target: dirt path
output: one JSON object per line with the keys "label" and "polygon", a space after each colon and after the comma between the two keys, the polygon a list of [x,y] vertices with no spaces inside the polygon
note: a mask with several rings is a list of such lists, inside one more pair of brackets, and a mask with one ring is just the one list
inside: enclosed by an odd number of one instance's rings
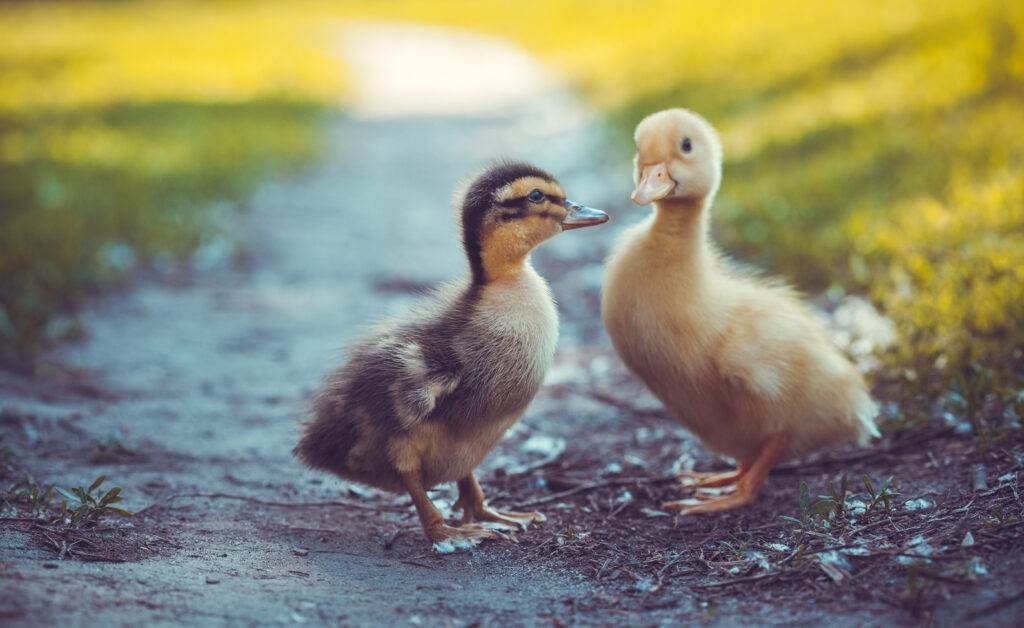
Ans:
{"label": "dirt path", "polygon": [[[127,509],[140,510],[157,502],[136,521],[158,556],[125,564],[47,562],[48,552],[30,547],[23,533],[2,532],[6,613],[26,624],[62,621],[99,623],[210,620],[249,623],[287,623],[314,620],[386,623],[456,617],[513,618],[529,622],[564,612],[559,600],[580,595],[581,581],[564,573],[530,569],[487,551],[449,557],[439,566],[414,560],[430,549],[414,531],[391,546],[398,531],[415,523],[413,517],[340,508],[276,508],[238,500],[185,497],[191,493],[220,493],[291,503],[346,499],[361,503],[397,503],[395,498],[350,493],[338,480],[304,472],[289,455],[309,392],[349,339],[374,318],[404,308],[416,289],[462,274],[464,266],[448,201],[461,178],[498,155],[529,158],[562,175],[570,190],[584,190],[577,155],[586,151],[585,113],[541,67],[517,51],[489,41],[419,28],[366,26],[350,32],[346,52],[360,85],[353,113],[327,126],[329,152],[316,170],[294,180],[266,185],[237,229],[254,261],[249,269],[208,271],[183,286],[147,285],[97,304],[84,316],[89,340],[59,353],[59,359],[84,371],[96,394],[83,394],[80,385],[54,390],[9,378],[3,404],[8,422],[26,434],[35,475],[68,487],[104,473],[124,489]],[[90,464],[90,442],[114,436],[132,449],[131,460],[121,464]],[[381,50],[397,40],[405,46],[382,57]],[[567,246],[586,246],[586,236]],[[400,62],[381,67],[381,58]]]}
{"label": "dirt path", "polygon": [[[125,507],[139,512],[100,549],[123,563],[59,560],[29,525],[0,527],[0,620],[14,624],[305,623],[502,625],[567,623],[796,622],[882,625],[910,618],[899,593],[909,586],[903,571],[865,566],[858,577],[836,587],[813,563],[782,588],[704,588],[757,569],[770,549],[794,540],[775,523],[794,512],[798,479],[819,490],[836,471],[900,475],[904,495],[951,508],[972,499],[964,442],[953,439],[843,465],[794,467],[777,475],[757,508],[719,518],[676,521],[652,507],[674,490],[654,480],[680,462],[714,464],[623,372],[609,350],[596,313],[602,259],[613,236],[640,214],[624,211],[629,181],[623,157],[605,158],[588,112],[529,57],[495,42],[433,29],[366,25],[349,32],[341,53],[351,62],[359,89],[351,114],[327,125],[329,152],[315,169],[290,181],[266,184],[234,229],[246,252],[243,268],[217,264],[181,285],[152,282],[94,304],[85,317],[88,340],[61,350],[54,358],[79,370],[31,381],[0,373],[2,425],[16,447],[17,463],[43,480],[72,487],[104,473],[124,489]],[[541,501],[551,520],[509,543],[491,543],[469,553],[437,556],[421,537],[406,499],[350,486],[301,469],[290,454],[309,393],[349,339],[371,320],[406,307],[417,289],[464,272],[448,200],[460,179],[498,155],[528,158],[558,174],[572,195],[613,212],[613,224],[556,237],[535,256],[560,302],[563,325],[557,363],[541,396],[484,466],[483,483],[496,503]],[[938,589],[938,623],[950,623],[998,602],[1019,580],[1020,556],[986,562],[999,587]],[[1013,462],[987,469],[995,499],[1011,498],[1005,481]],[[103,454],[95,443],[112,436],[130,451]],[[996,550],[1016,547],[978,531],[979,545]],[[952,519],[962,526],[981,515],[969,505]],[[1009,605],[986,617],[1012,621],[1015,610]],[[916,530],[896,511],[893,527]],[[436,492],[438,503],[451,503],[450,487]],[[958,528],[941,532],[957,543],[965,534]]]}

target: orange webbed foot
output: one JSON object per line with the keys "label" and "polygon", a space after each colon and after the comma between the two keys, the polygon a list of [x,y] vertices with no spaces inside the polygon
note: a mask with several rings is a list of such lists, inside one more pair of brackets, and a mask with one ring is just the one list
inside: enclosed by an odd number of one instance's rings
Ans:
{"label": "orange webbed foot", "polygon": [[690,471],[682,471],[676,474],[679,483],[682,488],[709,488],[730,486],[735,484],[746,474],[747,470],[745,467],[741,466],[735,470],[727,472],[713,473]]}
{"label": "orange webbed foot", "polygon": [[425,529],[425,533],[432,542],[435,550],[440,553],[450,553],[464,549],[471,549],[484,540],[497,539],[507,539],[507,536],[497,531],[489,529],[480,524],[469,523],[458,526],[451,526],[444,524]]}
{"label": "orange webbed foot", "polygon": [[[706,481],[699,486],[691,485],[697,489],[693,498],[663,502],[662,508],[680,510],[680,515],[700,514],[725,511],[743,507],[752,503],[757,497],[771,469],[778,461],[786,447],[786,438],[780,434],[766,439],[756,460],[751,465],[741,464],[737,471],[729,474],[712,474],[718,476],[713,478],[708,474],[704,474]],[[731,476],[738,476],[735,480]]]}
{"label": "orange webbed foot", "polygon": [[484,505],[474,509],[465,509],[462,522],[475,521],[493,523],[515,530],[526,531],[530,523],[546,521],[546,517],[540,512],[522,512],[497,510]]}

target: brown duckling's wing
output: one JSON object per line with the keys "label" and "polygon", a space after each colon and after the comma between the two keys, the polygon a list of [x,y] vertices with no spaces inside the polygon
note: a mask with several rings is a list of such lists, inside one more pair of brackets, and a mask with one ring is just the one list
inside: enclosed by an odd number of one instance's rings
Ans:
{"label": "brown duckling's wing", "polygon": [[439,363],[431,350],[415,340],[408,340],[395,348],[393,356],[396,368],[394,379],[387,388],[393,401],[396,414],[401,428],[407,429],[428,418],[441,401],[457,389],[461,380],[460,373],[449,364]]}

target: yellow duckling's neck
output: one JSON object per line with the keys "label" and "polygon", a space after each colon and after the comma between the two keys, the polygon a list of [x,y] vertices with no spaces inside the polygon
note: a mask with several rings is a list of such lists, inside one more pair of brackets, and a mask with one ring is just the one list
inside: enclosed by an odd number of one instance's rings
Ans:
{"label": "yellow duckling's neck", "polygon": [[654,219],[649,232],[658,240],[664,253],[672,258],[672,262],[685,269],[696,278],[702,277],[710,269],[713,255],[708,239],[708,224],[707,199],[693,200],[684,200],[660,201],[656,203]]}

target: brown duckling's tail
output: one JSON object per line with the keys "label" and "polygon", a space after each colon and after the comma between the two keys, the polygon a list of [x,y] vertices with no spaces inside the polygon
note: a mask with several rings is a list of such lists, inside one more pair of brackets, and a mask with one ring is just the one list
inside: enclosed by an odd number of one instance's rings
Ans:
{"label": "brown duckling's tail", "polygon": [[343,476],[346,472],[346,460],[358,436],[354,425],[350,422],[318,411],[304,427],[304,433],[292,453],[302,462],[311,468],[330,471]]}

